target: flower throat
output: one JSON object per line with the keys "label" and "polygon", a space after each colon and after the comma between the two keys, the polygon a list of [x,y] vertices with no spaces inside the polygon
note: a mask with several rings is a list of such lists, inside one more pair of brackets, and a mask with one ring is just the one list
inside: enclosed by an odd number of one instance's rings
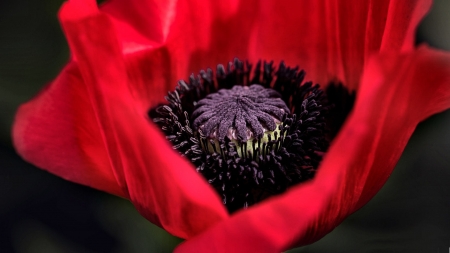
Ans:
{"label": "flower throat", "polygon": [[[270,196],[285,192],[290,186],[312,179],[332,137],[340,126],[353,105],[354,94],[349,94],[342,85],[326,89],[332,91],[328,99],[318,84],[304,82],[305,72],[296,68],[287,67],[282,61],[276,71],[272,62],[257,63],[255,67],[236,59],[226,67],[218,65],[215,77],[212,70],[201,71],[198,76],[190,75],[189,83],[180,80],[174,92],[169,92],[166,98],[168,105],[162,105],[150,110],[149,115],[162,130],[177,152],[186,157],[216,190],[222,198],[224,204],[230,212],[245,208]],[[330,105],[330,98],[339,97],[336,91],[348,97],[348,103],[343,106]]]}

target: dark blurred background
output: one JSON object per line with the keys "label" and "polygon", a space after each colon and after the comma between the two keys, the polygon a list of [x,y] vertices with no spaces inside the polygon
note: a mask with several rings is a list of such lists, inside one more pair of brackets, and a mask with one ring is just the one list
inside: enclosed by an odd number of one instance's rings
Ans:
{"label": "dark blurred background", "polygon": [[[128,201],[82,186],[68,182],[41,170],[21,160],[11,147],[10,131],[14,113],[18,106],[32,97],[46,83],[56,76],[68,58],[68,48],[57,20],[56,14],[63,0],[1,0],[0,5],[0,252],[34,253],[39,252],[171,252],[180,241],[142,218]],[[419,125],[391,177],[383,188],[371,202],[353,215],[331,233],[315,244],[290,251],[299,252],[450,252],[450,111],[446,111],[427,120]],[[436,0],[431,12],[423,22],[419,29],[417,40],[445,50],[450,50],[450,0]]]}

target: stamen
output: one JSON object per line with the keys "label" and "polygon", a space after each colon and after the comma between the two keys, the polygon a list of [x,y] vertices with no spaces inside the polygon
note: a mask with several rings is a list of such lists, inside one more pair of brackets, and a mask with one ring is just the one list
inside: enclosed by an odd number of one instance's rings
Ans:
{"label": "stamen", "polygon": [[327,115],[329,106],[326,102],[326,97],[319,85],[304,81],[305,71],[288,67],[282,62],[276,70],[272,62],[259,62],[254,66],[236,59],[226,67],[218,65],[215,78],[212,70],[201,71],[197,76],[191,75],[188,82],[180,81],[174,92],[169,92],[166,98],[169,104],[160,106],[150,111],[151,118],[161,128],[176,151],[190,160],[197,169],[218,192],[229,211],[233,212],[241,208],[246,208],[272,195],[282,193],[289,187],[312,178],[328,146],[327,127]]}

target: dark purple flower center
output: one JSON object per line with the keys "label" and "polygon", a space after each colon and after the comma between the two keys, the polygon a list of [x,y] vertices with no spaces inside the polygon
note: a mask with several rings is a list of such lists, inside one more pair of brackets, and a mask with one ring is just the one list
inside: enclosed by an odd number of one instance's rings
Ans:
{"label": "dark purple flower center", "polygon": [[246,142],[252,138],[261,139],[266,131],[274,131],[284,115],[289,112],[289,109],[281,98],[280,94],[274,90],[266,88],[257,84],[249,86],[234,85],[232,89],[222,89],[215,93],[210,94],[196,104],[196,108],[192,114],[194,129],[197,129],[210,138],[215,138],[222,142],[226,136],[232,140],[237,140],[240,142]]}
{"label": "dark purple flower center", "polygon": [[[218,65],[215,77],[212,70],[203,71],[197,76],[191,75],[189,82],[180,81],[175,91],[169,93],[166,98],[169,104],[159,106],[150,111],[150,116],[161,129],[177,151],[190,160],[197,169],[217,191],[230,212],[252,205],[272,195],[282,193],[289,187],[312,178],[327,148],[332,135],[337,132],[329,127],[342,124],[343,120],[335,125],[335,119],[330,124],[329,116],[336,106],[331,106],[324,92],[319,85],[311,82],[304,82],[305,72],[296,68],[290,68],[281,63],[276,71],[272,63],[257,63],[255,67],[248,63],[244,63],[236,59],[226,67]],[[349,94],[344,88],[343,94]]]}

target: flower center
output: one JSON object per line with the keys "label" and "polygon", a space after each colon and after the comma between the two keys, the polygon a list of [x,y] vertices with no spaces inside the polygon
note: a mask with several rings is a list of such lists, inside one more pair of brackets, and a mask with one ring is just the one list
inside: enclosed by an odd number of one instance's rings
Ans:
{"label": "flower center", "polygon": [[[261,143],[265,144],[271,139],[276,139],[280,136],[278,127],[284,115],[289,112],[289,108],[281,98],[281,95],[277,92],[257,84],[249,86],[234,85],[231,89],[222,89],[215,93],[210,94],[198,102],[192,114],[193,124],[194,130],[198,131],[201,137],[203,149],[211,153],[220,148],[220,142],[227,138],[235,143],[237,147],[237,152],[240,157],[247,156],[241,147],[243,143],[247,143],[248,156],[251,157],[254,151],[252,148],[252,141],[256,141],[256,148],[260,148]],[[206,141],[205,139],[213,140],[214,143]]]}
{"label": "flower center", "polygon": [[270,196],[284,192],[291,186],[312,179],[328,146],[329,140],[329,111],[334,109],[328,104],[324,91],[318,85],[311,82],[304,82],[305,72],[296,68],[290,68],[281,63],[276,72],[273,63],[259,62],[255,66],[236,60],[226,67],[218,65],[216,74],[210,69],[203,71],[197,76],[191,75],[189,82],[180,81],[176,89],[167,96],[168,105],[159,106],[149,112],[150,116],[165,134],[175,150],[190,160],[197,170],[216,190],[230,212],[252,205]]}
{"label": "flower center", "polygon": [[192,116],[194,129],[197,129],[210,138],[215,138],[222,142],[226,136],[232,140],[238,140],[241,142],[245,142],[254,137],[259,139],[268,131],[274,131],[285,113],[290,112],[286,105],[281,99],[281,95],[277,92],[271,89],[267,89],[257,83],[250,86],[235,85],[232,89],[222,89],[215,93],[209,95],[198,102]]}

